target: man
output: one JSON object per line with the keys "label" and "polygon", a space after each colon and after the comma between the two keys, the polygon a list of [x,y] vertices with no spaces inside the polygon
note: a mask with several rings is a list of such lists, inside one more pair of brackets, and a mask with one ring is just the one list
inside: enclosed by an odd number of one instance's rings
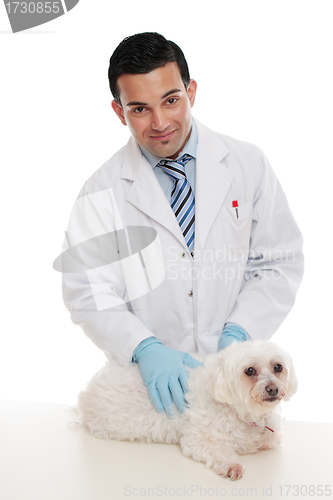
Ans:
{"label": "man", "polygon": [[[279,183],[264,155],[257,147],[213,132],[191,117],[191,109],[194,105],[197,85],[190,77],[186,61],[180,48],[157,33],[143,33],[125,39],[117,48],[110,59],[109,80],[113,96],[112,107],[122,124],[129,127],[131,137],[127,145],[121,149],[86,182],[79,195],[72,213],[67,233],[67,243],[76,247],[86,263],[88,250],[84,244],[103,234],[113,235],[108,253],[117,256],[81,272],[64,274],[64,299],[75,323],[111,358],[122,364],[137,362],[154,407],[171,415],[172,402],[183,412],[187,374],[185,366],[194,368],[200,364],[187,353],[194,352],[205,354],[222,349],[234,341],[269,339],[290,311],[303,274],[302,239]],[[146,229],[154,230],[157,236],[154,246],[148,247],[143,234]],[[136,232],[135,242],[129,240],[133,227],[143,229]],[[148,270],[161,258],[162,266],[156,265],[154,274]],[[138,252],[127,250],[132,244]],[[146,282],[143,267],[148,277]]]}

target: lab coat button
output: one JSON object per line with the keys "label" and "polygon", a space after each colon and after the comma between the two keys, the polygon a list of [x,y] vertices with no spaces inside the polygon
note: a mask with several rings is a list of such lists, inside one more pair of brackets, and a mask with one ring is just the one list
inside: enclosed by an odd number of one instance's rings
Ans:
{"label": "lab coat button", "polygon": [[182,258],[185,258],[186,254],[187,253],[183,252],[180,254]]}
{"label": "lab coat button", "polygon": [[193,291],[189,291],[188,294],[189,297],[192,297],[193,295]]}

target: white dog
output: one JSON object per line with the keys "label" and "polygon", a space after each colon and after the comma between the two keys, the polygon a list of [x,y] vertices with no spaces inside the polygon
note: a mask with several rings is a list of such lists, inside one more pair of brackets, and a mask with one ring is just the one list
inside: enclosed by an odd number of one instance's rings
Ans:
{"label": "white dog", "polygon": [[219,474],[234,480],[242,478],[243,470],[239,455],[277,447],[281,439],[281,413],[277,407],[281,400],[288,400],[297,391],[297,380],[290,355],[273,343],[248,341],[237,345],[235,343],[217,354],[208,355],[200,367],[189,371],[188,390],[186,398],[188,404],[183,415],[174,406],[174,415],[172,419],[164,413],[158,413],[151,403],[136,362],[124,367],[109,363],[92,378],[87,387],[79,396],[78,407],[81,417],[80,421],[89,428],[91,434],[98,438],[163,443],[179,443],[184,455],[205,464]]}

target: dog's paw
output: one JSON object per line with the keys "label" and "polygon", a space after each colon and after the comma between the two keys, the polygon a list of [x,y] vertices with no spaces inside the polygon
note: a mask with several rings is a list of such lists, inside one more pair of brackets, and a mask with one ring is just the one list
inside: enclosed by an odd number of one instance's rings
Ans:
{"label": "dog's paw", "polygon": [[243,475],[244,471],[244,469],[242,465],[240,464],[232,464],[229,469],[227,478],[228,477],[232,480],[234,480],[241,479]]}
{"label": "dog's paw", "polygon": [[243,475],[244,471],[242,464],[238,463],[229,464],[231,463],[227,464],[214,465],[213,470],[218,474],[225,478],[230,478],[232,481],[240,479]]}

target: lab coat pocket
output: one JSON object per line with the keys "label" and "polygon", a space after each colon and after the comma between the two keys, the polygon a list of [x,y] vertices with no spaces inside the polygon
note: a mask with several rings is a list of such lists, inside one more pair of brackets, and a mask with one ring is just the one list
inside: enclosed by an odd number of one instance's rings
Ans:
{"label": "lab coat pocket", "polygon": [[243,261],[246,262],[248,257],[251,229],[251,208],[249,203],[246,203],[236,208],[224,206],[222,207],[213,227],[213,231],[214,243],[216,248],[216,252],[223,253],[225,260],[235,262]]}

